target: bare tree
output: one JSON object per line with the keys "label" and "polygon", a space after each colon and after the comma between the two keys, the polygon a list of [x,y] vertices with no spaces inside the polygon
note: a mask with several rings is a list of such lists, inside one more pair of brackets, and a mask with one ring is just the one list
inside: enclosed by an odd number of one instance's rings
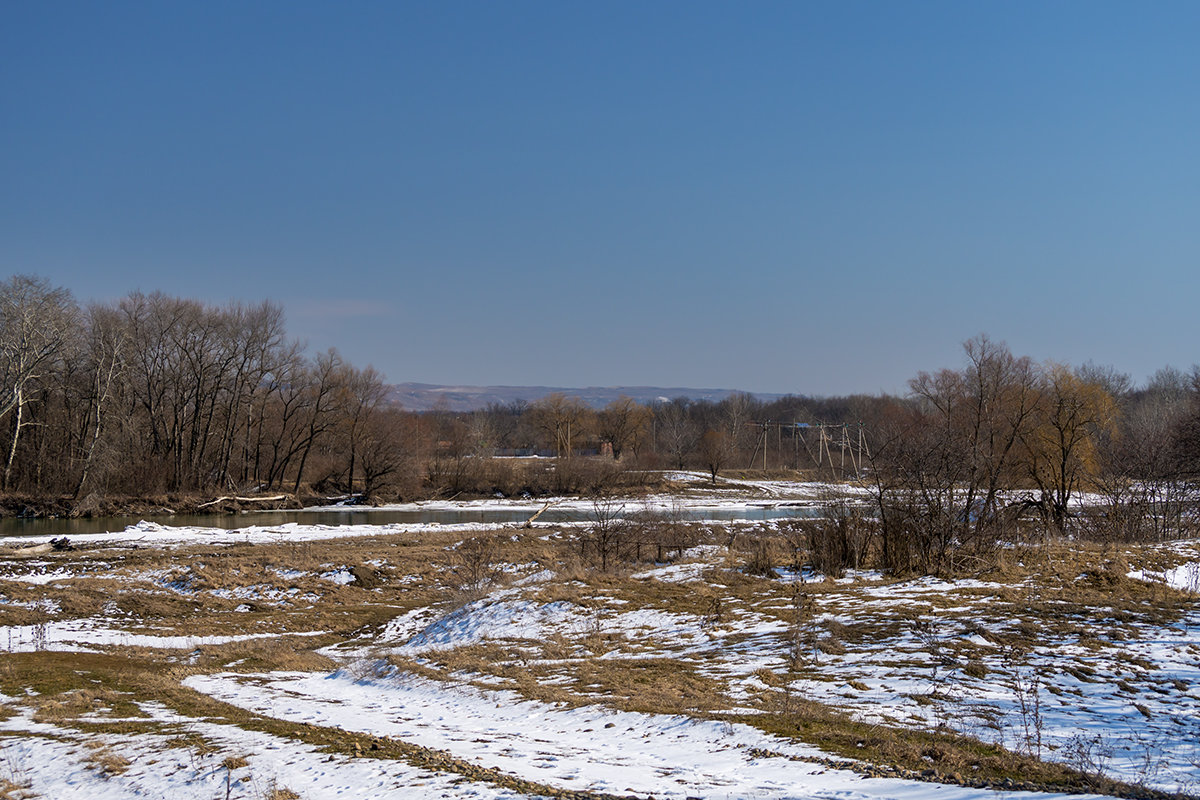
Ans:
{"label": "bare tree", "polygon": [[701,460],[710,473],[712,484],[716,484],[719,470],[727,463],[730,453],[730,437],[723,432],[710,429],[705,432],[700,439],[699,452]]}
{"label": "bare tree", "polygon": [[363,495],[369,498],[387,486],[395,484],[411,458],[411,430],[407,415],[394,408],[382,408],[368,418],[361,431],[361,437],[358,447],[358,454],[363,480]]}
{"label": "bare tree", "polygon": [[888,423],[879,427],[874,472],[883,528],[885,554],[898,559],[896,568],[910,559],[905,553],[915,553],[923,570],[938,570],[947,566],[952,550],[993,545],[1000,522],[999,491],[1018,475],[1025,442],[1034,427],[1041,398],[1041,373],[1028,358],[1015,358],[1004,345],[981,336],[964,343],[967,365],[961,370],[944,369],[932,374],[923,372],[911,381],[911,403],[906,409],[895,409]]}
{"label": "bare tree", "polygon": [[1085,382],[1097,385],[1104,389],[1116,401],[1120,401],[1131,395],[1134,387],[1132,377],[1127,373],[1122,372],[1112,365],[1096,364],[1091,360],[1074,370],[1078,377]]}
{"label": "bare tree", "polygon": [[354,492],[355,475],[360,448],[368,433],[372,419],[385,401],[387,396],[387,389],[380,374],[371,365],[361,370],[348,366],[345,378],[345,417],[343,422],[348,448],[348,467],[347,488],[350,493]]}
{"label": "bare tree", "polygon": [[332,348],[325,353],[318,355],[310,368],[309,395],[307,414],[306,433],[302,441],[299,464],[296,473],[293,489],[294,494],[299,492],[308,458],[319,438],[333,427],[344,412],[347,375],[346,366],[337,351]]}
{"label": "bare tree", "polygon": [[677,398],[672,401],[656,405],[654,409],[655,419],[656,438],[661,442],[661,446],[670,457],[676,468],[683,469],[686,460],[696,447],[700,434],[696,424],[688,413],[689,401],[685,398]]}
{"label": "bare tree", "polygon": [[597,425],[600,441],[610,443],[614,460],[619,460],[627,447],[636,447],[644,436],[651,417],[650,411],[629,397],[622,395],[607,405],[598,415]]}
{"label": "bare tree", "polygon": [[536,426],[545,433],[559,458],[570,458],[576,443],[584,439],[593,413],[578,397],[569,397],[561,393],[552,393],[533,404],[530,409]]}
{"label": "bare tree", "polygon": [[740,392],[729,396],[720,403],[717,410],[724,422],[724,431],[726,435],[724,443],[728,453],[728,458],[737,459],[737,464],[745,464],[738,456],[746,450],[747,440],[752,429],[751,421],[761,405],[749,394]]}
{"label": "bare tree", "polygon": [[625,506],[616,498],[607,494],[600,494],[593,498],[589,524],[578,532],[578,539],[582,553],[586,557],[590,556],[598,562],[601,570],[606,571],[629,554],[626,550],[633,527],[627,519],[624,513]]}
{"label": "bare tree", "polygon": [[130,342],[128,331],[121,325],[118,313],[110,307],[94,305],[87,309],[88,337],[84,352],[87,372],[90,376],[90,393],[88,411],[89,432],[81,470],[74,494],[75,498],[82,496],[97,457],[97,448],[103,432],[107,412],[124,377]]}
{"label": "bare tree", "polygon": [[427,465],[428,480],[438,492],[444,491],[456,495],[470,488],[477,474],[480,463],[476,456],[476,444],[470,418],[444,409],[433,413],[434,431],[433,451]]}
{"label": "bare tree", "polygon": [[25,275],[16,275],[0,284],[0,389],[0,418],[12,414],[12,428],[10,444],[0,488],[8,489],[21,433],[29,422],[26,413],[31,387],[54,367],[54,362],[60,358],[77,322],[78,310],[69,291],[63,288],[53,287],[43,279]]}
{"label": "bare tree", "polygon": [[1068,368],[1061,365],[1052,365],[1047,369],[1044,401],[1036,424],[1025,438],[1030,475],[1039,490],[1041,508],[1045,517],[1061,530],[1064,526],[1072,497],[1083,489],[1093,485],[1100,468],[1098,446],[1101,434],[1115,431],[1117,408],[1112,398],[1102,386],[1084,381]]}

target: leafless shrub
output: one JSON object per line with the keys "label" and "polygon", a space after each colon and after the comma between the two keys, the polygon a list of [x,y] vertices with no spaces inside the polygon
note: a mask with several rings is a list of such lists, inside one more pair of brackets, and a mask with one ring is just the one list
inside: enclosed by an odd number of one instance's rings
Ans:
{"label": "leafless shrub", "polygon": [[720,625],[724,619],[724,603],[720,595],[713,594],[706,605],[703,617],[703,623],[704,627],[709,628]]}
{"label": "leafless shrub", "polygon": [[1044,722],[1041,709],[1042,701],[1041,694],[1042,682],[1041,677],[1036,668],[1025,664],[1026,653],[1019,648],[1009,647],[1004,651],[1003,658],[1007,674],[1008,686],[1012,692],[1021,728],[1019,738],[1020,748],[1025,754],[1040,758],[1042,753]]}
{"label": "leafless shrub", "polygon": [[829,502],[825,507],[825,514],[808,525],[810,558],[813,566],[819,572],[837,577],[842,576],[846,569],[859,569],[866,558],[874,532],[873,526],[860,509],[842,499]]}
{"label": "leafless shrub", "polygon": [[792,669],[799,669],[807,665],[820,663],[820,631],[815,618],[815,602],[802,579],[800,582],[793,584],[790,603],[792,620],[787,633],[788,659]]}
{"label": "leafless shrub", "polygon": [[635,548],[630,547],[633,527],[624,516],[625,504],[611,494],[596,496],[593,500],[589,524],[578,532],[577,540],[582,558],[597,563],[603,572],[631,557]]}
{"label": "leafless shrub", "polygon": [[105,746],[101,745],[84,758],[89,767],[96,770],[102,777],[107,778],[118,776],[126,772],[131,765],[130,760],[118,754],[114,753]]}
{"label": "leafless shrub", "polygon": [[808,561],[808,557],[810,542],[810,529],[813,521],[798,519],[787,519],[777,522],[777,528],[789,553],[789,566],[795,573],[800,573]]}
{"label": "leafless shrub", "polygon": [[688,521],[682,508],[676,503],[665,509],[653,508],[646,506],[630,515],[628,521],[630,528],[630,543],[634,549],[633,560],[639,561],[646,557],[660,563],[676,558],[685,550],[699,543],[702,533],[698,526]]}
{"label": "leafless shrub", "polygon": [[1106,778],[1114,751],[1112,743],[1102,734],[1089,735],[1079,734],[1070,738],[1060,749],[1059,753],[1066,765],[1097,782],[1102,781]]}
{"label": "leafless shrub", "polygon": [[503,574],[500,563],[502,540],[500,536],[493,534],[485,534],[467,538],[451,551],[449,561],[449,570],[448,581],[454,590],[469,600],[479,599],[487,594],[496,584]]}
{"label": "leafless shrub", "polygon": [[301,795],[294,791],[286,787],[278,786],[276,778],[272,777],[258,795],[261,800],[301,800]]}
{"label": "leafless shrub", "polygon": [[230,800],[234,784],[240,782],[241,779],[235,780],[233,776],[235,770],[241,769],[247,767],[249,763],[246,758],[239,756],[228,756],[221,763],[221,767],[225,769],[225,800]]}
{"label": "leafless shrub", "polygon": [[768,578],[777,578],[775,567],[775,556],[770,538],[761,536],[754,539],[744,565],[745,574]]}

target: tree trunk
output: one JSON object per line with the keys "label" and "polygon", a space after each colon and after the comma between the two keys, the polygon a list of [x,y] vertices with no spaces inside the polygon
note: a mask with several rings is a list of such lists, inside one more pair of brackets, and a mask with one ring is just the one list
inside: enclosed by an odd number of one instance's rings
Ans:
{"label": "tree trunk", "polygon": [[10,450],[5,469],[1,488],[6,490],[10,487],[11,473],[17,450],[20,432],[23,426],[23,418],[24,396],[22,388],[16,388],[15,422]]}

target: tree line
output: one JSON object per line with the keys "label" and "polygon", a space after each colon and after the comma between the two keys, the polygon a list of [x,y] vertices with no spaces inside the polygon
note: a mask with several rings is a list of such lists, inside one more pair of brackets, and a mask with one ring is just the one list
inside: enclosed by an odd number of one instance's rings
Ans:
{"label": "tree line", "polygon": [[[1142,387],[1112,368],[1037,363],[982,335],[964,344],[964,366],[915,375],[905,396],[785,397],[767,402],[739,393],[718,402],[674,397],[645,405],[623,397],[598,410],[564,393],[467,412],[407,412],[389,400],[383,374],[348,363],[335,349],[311,355],[287,333],[282,308],[274,303],[212,305],[158,293],[134,292],[114,302],[79,304],[66,289],[20,274],[0,283],[0,490],[42,496],[145,496],[176,492],[352,494],[379,500],[503,494],[598,493],[660,481],[664,470],[703,470],[713,480],[732,469],[791,470],[825,478],[856,477],[872,486],[879,523],[895,556],[936,562],[996,540],[998,531],[1024,516],[1061,529],[1075,519],[1074,502],[1086,491],[1110,500],[1106,524],[1128,536],[1165,536],[1189,522],[1200,468],[1200,372],[1164,367]],[[861,433],[862,457],[851,474],[843,460],[821,459],[817,422]]]}
{"label": "tree line", "polygon": [[376,370],[351,366],[334,350],[309,356],[286,332],[282,310],[276,303],[211,305],[158,293],[134,292],[116,302],[79,305],[67,290],[20,274],[0,283],[0,410],[4,463],[0,486],[4,491],[82,496],[94,493],[140,496],[177,491],[298,489],[335,461],[348,482],[371,489],[399,469],[404,429],[386,403],[386,387]]}
{"label": "tree line", "polygon": [[926,572],[943,570],[1026,536],[1040,537],[1065,532],[1121,541],[1156,540],[1189,534],[1194,530],[1200,480],[1200,367],[1186,373],[1170,366],[1157,371],[1144,386],[1136,387],[1128,375],[1090,363],[1078,367],[1015,356],[1005,345],[981,335],[964,343],[965,366],[916,375],[907,396],[886,401],[873,423],[872,484],[877,506],[883,561],[890,566],[918,567]]}

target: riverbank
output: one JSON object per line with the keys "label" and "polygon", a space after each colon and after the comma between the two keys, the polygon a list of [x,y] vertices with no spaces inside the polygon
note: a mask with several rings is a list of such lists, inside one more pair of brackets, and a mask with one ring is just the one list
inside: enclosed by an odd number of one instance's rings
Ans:
{"label": "riverbank", "polygon": [[94,493],[80,499],[69,496],[42,496],[10,493],[0,494],[0,518],[51,519],[183,514],[191,516],[228,514],[248,510],[295,510],[328,503],[330,498],[313,495],[299,495],[275,493],[261,495],[227,496],[196,492],[137,497],[106,496]]}
{"label": "riverbank", "polygon": [[[140,496],[107,495],[96,492],[79,499],[69,495],[48,496],[19,493],[0,493],[0,519],[64,519],[110,517],[180,515],[188,516],[218,516],[250,511],[285,511],[346,506],[359,507],[387,507],[395,504],[513,499],[517,496],[463,492],[449,496],[437,491],[410,497],[366,497],[359,495],[329,495],[306,490],[297,493],[276,491],[262,493],[242,492],[223,494],[212,492],[178,492]],[[765,498],[789,497],[798,489],[806,498],[818,490],[840,492],[850,485],[807,480],[793,471],[743,471],[729,474],[713,484],[705,472],[665,471],[646,474],[635,487],[627,487],[616,495],[629,498],[656,495],[732,494]],[[529,501],[558,500],[562,495],[522,492],[519,498]]]}

